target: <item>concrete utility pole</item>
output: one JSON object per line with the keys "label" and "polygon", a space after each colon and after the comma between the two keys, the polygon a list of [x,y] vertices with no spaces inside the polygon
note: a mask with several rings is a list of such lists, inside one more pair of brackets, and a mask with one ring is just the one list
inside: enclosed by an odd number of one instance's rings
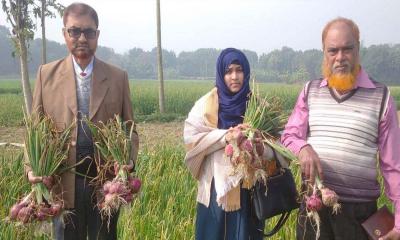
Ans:
{"label": "concrete utility pole", "polygon": [[45,20],[46,14],[45,16],[46,8],[46,0],[41,0],[41,21],[42,39],[42,64],[48,63],[47,62],[46,45],[46,33],[45,24]]}
{"label": "concrete utility pole", "polygon": [[159,107],[160,113],[164,113],[165,111],[164,89],[163,73],[162,56],[161,35],[161,25],[160,4],[160,0],[156,0],[157,6],[157,54],[158,70],[159,90]]}

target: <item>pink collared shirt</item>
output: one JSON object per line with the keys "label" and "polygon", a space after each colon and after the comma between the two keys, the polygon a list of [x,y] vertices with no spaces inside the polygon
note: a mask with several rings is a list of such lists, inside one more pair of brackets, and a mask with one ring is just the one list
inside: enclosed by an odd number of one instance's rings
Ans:
{"label": "pink collared shirt", "polygon": [[[378,144],[380,160],[380,168],[384,179],[385,193],[393,202],[395,207],[395,229],[400,232],[400,132],[396,109],[392,96],[390,96],[386,109],[379,124],[379,129]],[[305,87],[301,92],[298,98],[295,106],[289,119],[280,141],[293,152],[297,155],[303,146],[307,145],[308,123],[309,112],[305,90]],[[375,88],[375,86],[365,71],[362,68],[357,78],[355,89],[356,88]],[[325,79],[321,82],[320,87],[327,87],[327,80]]]}

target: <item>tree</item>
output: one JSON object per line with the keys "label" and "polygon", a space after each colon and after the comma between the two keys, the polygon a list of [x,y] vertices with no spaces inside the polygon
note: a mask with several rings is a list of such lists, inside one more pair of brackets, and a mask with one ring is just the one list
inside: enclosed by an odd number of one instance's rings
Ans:
{"label": "tree", "polygon": [[4,26],[0,26],[0,72],[2,76],[1,77],[7,76],[8,77],[14,76],[18,73],[19,69],[16,68],[16,65],[18,65],[18,63],[17,59],[13,58],[12,59],[13,47],[12,43],[10,40],[10,33],[9,29]]}
{"label": "tree", "polygon": [[215,63],[220,51],[214,48],[200,48],[195,51],[189,52],[181,52],[178,57],[177,62],[177,69],[181,78],[202,78],[211,79],[215,78]]}
{"label": "tree", "polygon": [[164,113],[165,111],[164,89],[163,73],[162,60],[162,56],[161,37],[161,25],[160,6],[160,0],[156,0],[157,6],[157,53],[158,67],[158,71],[159,89],[159,101],[160,113]]}
{"label": "tree", "polygon": [[45,19],[47,17],[54,18],[56,15],[48,9],[51,7],[55,9],[59,14],[61,17],[64,7],[64,6],[60,4],[56,3],[56,0],[39,0],[40,2],[40,6],[35,6],[34,11],[35,16],[36,18],[40,17],[41,21],[42,39],[42,64],[44,64],[47,62],[46,45],[46,38]]}
{"label": "tree", "polygon": [[29,79],[27,60],[27,49],[28,41],[33,39],[35,26],[31,19],[29,15],[29,9],[33,4],[33,0],[8,0],[8,4],[6,0],[2,0],[2,8],[5,13],[7,17],[7,21],[11,24],[13,36],[11,38],[14,44],[16,52],[19,56],[20,60],[21,72],[21,79],[25,103],[25,109],[28,114],[32,113],[31,112],[32,94]]}
{"label": "tree", "polygon": [[[35,17],[42,16],[42,34],[44,30],[44,16],[54,16],[54,14],[46,9],[46,5],[54,7],[56,9],[61,11],[62,5],[55,3],[55,0],[40,0],[40,6],[35,4],[34,0],[2,0],[2,9],[5,13],[7,17],[7,21],[11,24],[13,34],[11,38],[14,44],[15,52],[20,58],[20,63],[21,79],[25,103],[25,109],[28,114],[31,114],[32,93],[29,80],[29,70],[27,60],[29,42],[33,39],[36,26],[33,22],[30,14],[32,11]],[[43,50],[47,44],[44,41]],[[43,54],[45,55],[45,49]],[[45,58],[43,58],[44,62]]]}

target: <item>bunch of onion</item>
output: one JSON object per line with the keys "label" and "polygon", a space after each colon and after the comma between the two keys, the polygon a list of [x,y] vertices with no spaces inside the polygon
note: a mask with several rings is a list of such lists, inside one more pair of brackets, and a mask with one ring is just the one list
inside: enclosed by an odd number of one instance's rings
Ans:
{"label": "bunch of onion", "polygon": [[[257,180],[265,181],[271,175],[276,173],[276,159],[264,159],[262,155],[264,151],[264,143],[268,144],[272,149],[276,149],[279,154],[284,148],[275,143],[280,131],[282,131],[287,117],[284,113],[280,99],[276,97],[262,98],[259,93],[258,89],[253,81],[252,93],[250,94],[245,113],[243,123],[235,128],[229,129],[226,138],[228,144],[225,149],[225,156],[229,158],[233,167],[233,175],[236,175],[243,180],[243,186],[249,188],[253,186]],[[290,150],[285,150],[286,155],[290,154]]]}
{"label": "bunch of onion", "polygon": [[255,143],[257,133],[250,136],[246,136],[245,134],[250,132],[248,125],[241,124],[233,128],[229,129],[226,135],[226,140],[228,143],[225,148],[225,155],[230,161],[233,167],[232,175],[234,175],[242,181],[242,186],[246,188],[251,188],[254,184],[256,180],[261,179],[266,180],[267,174],[266,170],[263,166],[267,165],[264,160],[261,156],[264,150],[262,145],[257,147]]}
{"label": "bunch of onion", "polygon": [[87,123],[91,131],[96,149],[97,154],[95,160],[97,166],[98,176],[92,181],[95,185],[100,186],[99,192],[98,205],[103,218],[108,218],[119,209],[122,205],[126,205],[131,202],[135,198],[139,191],[141,186],[141,181],[137,178],[130,176],[128,169],[126,167],[131,158],[131,137],[134,129],[134,125],[132,121],[122,122],[121,118],[116,115],[115,118],[111,119],[106,123],[100,122],[97,125],[89,121]]}
{"label": "bunch of onion", "polygon": [[316,239],[318,239],[320,234],[320,219],[318,213],[318,211],[322,209],[323,206],[332,208],[332,213],[335,214],[339,211],[341,206],[338,202],[338,195],[332,190],[324,186],[317,174],[315,179],[315,183],[311,186],[312,192],[311,190],[311,195],[304,195],[306,205],[307,217],[311,219],[315,223],[316,227]]}
{"label": "bunch of onion", "polygon": [[35,220],[42,221],[60,214],[62,210],[63,204],[61,200],[57,198],[51,189],[55,181],[61,173],[61,166],[68,155],[68,147],[70,139],[70,135],[72,126],[62,130],[57,129],[56,125],[50,117],[41,114],[33,113],[30,117],[24,113],[25,128],[24,143],[25,141],[24,150],[26,159],[32,171],[35,176],[42,176],[42,182],[32,184],[31,188],[31,192],[20,201],[15,204],[10,210],[9,220],[18,221],[22,223],[27,223]]}

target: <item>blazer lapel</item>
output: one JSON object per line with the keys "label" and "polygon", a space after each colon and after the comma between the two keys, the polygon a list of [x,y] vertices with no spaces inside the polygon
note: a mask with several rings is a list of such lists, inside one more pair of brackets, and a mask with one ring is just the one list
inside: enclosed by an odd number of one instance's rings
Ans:
{"label": "blazer lapel", "polygon": [[90,100],[89,117],[90,121],[94,117],[100,106],[106,94],[109,87],[106,75],[103,70],[103,63],[99,60],[96,57],[94,61],[93,72],[92,80],[91,93]]}
{"label": "blazer lapel", "polygon": [[69,57],[65,58],[64,63],[62,63],[66,66],[60,68],[64,70],[60,72],[60,77],[56,78],[58,80],[62,90],[61,92],[65,99],[65,102],[74,115],[75,116],[77,116],[77,103],[76,88],[75,73],[72,60],[72,56],[70,54]]}

